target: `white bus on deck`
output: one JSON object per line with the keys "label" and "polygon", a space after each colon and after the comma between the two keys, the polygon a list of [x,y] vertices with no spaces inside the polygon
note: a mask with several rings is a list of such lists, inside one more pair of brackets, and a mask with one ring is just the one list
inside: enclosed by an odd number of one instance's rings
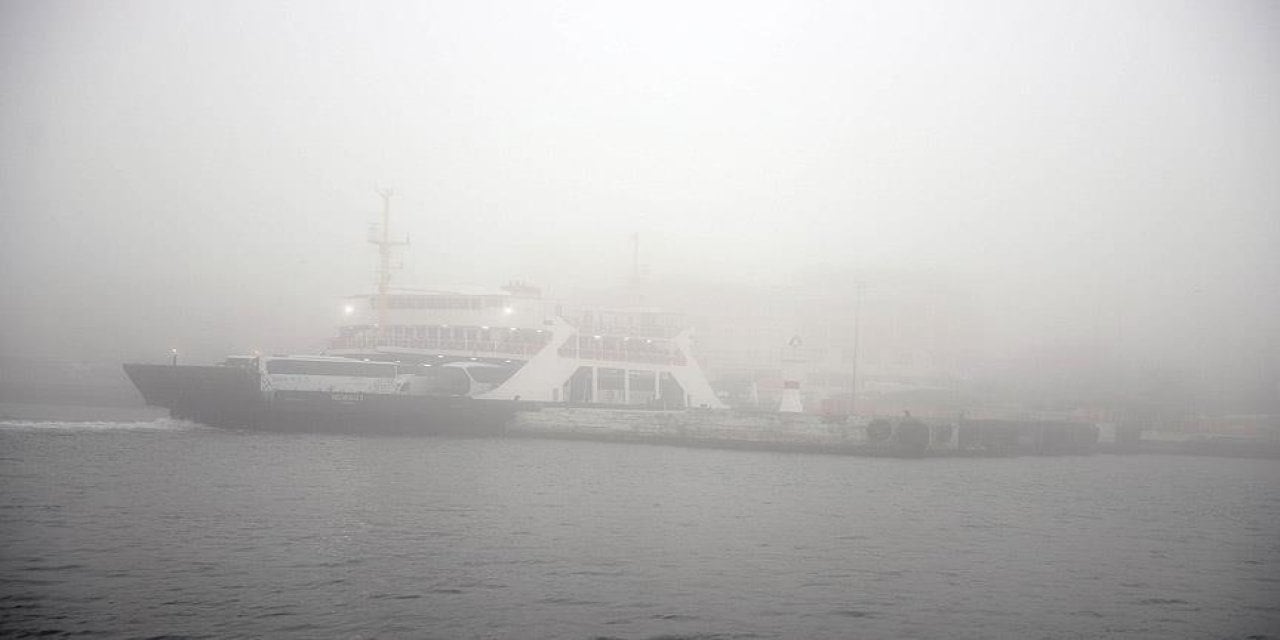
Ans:
{"label": "white bus on deck", "polygon": [[357,360],[349,358],[324,356],[263,357],[261,370],[263,391],[269,395],[275,392],[315,392],[361,394],[394,394],[404,388],[403,384],[408,376],[401,376],[395,363]]}

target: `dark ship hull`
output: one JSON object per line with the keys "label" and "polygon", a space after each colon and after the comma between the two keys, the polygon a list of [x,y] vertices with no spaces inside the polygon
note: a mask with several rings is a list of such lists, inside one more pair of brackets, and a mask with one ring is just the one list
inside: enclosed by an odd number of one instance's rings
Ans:
{"label": "dark ship hull", "polygon": [[181,366],[138,364],[124,364],[124,370],[148,405],[167,408],[172,417],[189,420],[216,427],[284,432],[408,435],[500,435],[517,411],[527,409],[519,402],[500,400],[479,400],[467,397],[387,394],[281,391],[263,394],[259,372],[251,369],[222,366]]}

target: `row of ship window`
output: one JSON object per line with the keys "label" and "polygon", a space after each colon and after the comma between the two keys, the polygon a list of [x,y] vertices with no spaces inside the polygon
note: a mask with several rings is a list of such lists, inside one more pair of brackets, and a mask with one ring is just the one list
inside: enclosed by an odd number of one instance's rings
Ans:
{"label": "row of ship window", "polygon": [[[394,309],[480,309],[503,308],[508,300],[502,296],[442,296],[438,295],[420,296],[399,296],[393,295],[388,297],[388,307]],[[371,296],[369,300],[370,308],[376,309],[378,305],[378,296]]]}
{"label": "row of ship window", "polygon": [[[550,332],[545,330],[536,330],[500,327],[417,325],[411,326],[398,325],[388,327],[387,337],[393,339],[401,338],[458,341],[500,341],[509,342],[514,341],[543,344],[550,338]],[[367,325],[343,327],[340,331],[340,337],[349,338],[364,336],[376,336],[377,332],[375,328]]]}

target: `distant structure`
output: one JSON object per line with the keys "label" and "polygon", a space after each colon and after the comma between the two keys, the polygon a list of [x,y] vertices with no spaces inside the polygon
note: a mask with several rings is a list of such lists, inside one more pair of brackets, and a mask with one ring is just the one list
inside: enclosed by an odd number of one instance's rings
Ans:
{"label": "distant structure", "polygon": [[803,413],[804,407],[800,391],[800,381],[803,371],[804,359],[800,357],[799,352],[802,342],[800,335],[794,335],[788,343],[789,351],[782,359],[783,389],[778,409],[778,413]]}

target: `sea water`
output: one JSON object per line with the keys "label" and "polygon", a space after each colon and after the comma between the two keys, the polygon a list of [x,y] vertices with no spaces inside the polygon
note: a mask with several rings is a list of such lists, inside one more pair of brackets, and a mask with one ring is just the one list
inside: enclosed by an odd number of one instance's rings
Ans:
{"label": "sea water", "polygon": [[1280,636],[1280,462],[1162,456],[1088,456],[899,460],[562,441],[278,435],[218,430],[182,422],[52,422],[0,421],[0,635],[85,635],[100,637],[591,638],[1238,638]]}

